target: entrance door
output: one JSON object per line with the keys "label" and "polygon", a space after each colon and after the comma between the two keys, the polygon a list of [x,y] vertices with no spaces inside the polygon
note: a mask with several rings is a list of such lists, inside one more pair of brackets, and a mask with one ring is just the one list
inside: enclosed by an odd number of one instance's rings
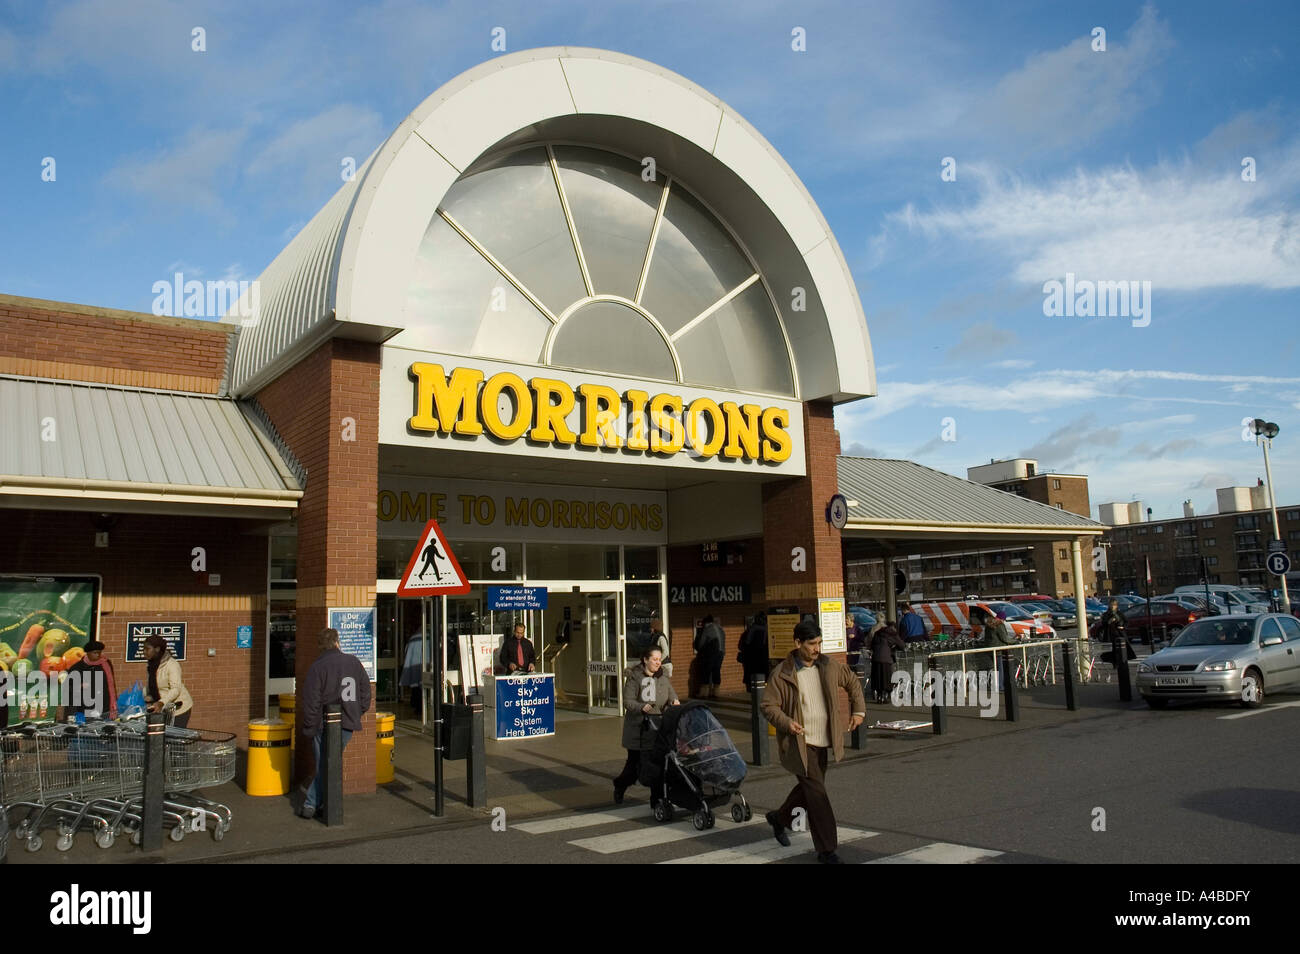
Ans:
{"label": "entrance door", "polygon": [[626,652],[621,623],[620,593],[593,593],[585,595],[587,680],[588,713],[622,714],[622,674],[626,666]]}

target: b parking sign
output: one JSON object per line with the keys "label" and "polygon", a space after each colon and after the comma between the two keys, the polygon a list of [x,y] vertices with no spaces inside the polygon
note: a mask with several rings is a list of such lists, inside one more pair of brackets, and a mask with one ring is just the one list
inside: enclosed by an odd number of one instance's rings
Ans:
{"label": "b parking sign", "polygon": [[1266,559],[1266,567],[1271,574],[1278,576],[1285,576],[1289,571],[1291,567],[1291,562],[1287,553],[1283,552],[1273,552],[1268,555]]}

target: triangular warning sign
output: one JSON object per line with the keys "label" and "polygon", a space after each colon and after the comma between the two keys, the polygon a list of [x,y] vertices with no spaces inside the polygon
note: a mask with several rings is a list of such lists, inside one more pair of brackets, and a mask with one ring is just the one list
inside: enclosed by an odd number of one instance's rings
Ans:
{"label": "triangular warning sign", "polygon": [[430,519],[426,525],[396,591],[399,597],[417,597],[462,594],[469,592],[470,584],[446,541],[436,520]]}

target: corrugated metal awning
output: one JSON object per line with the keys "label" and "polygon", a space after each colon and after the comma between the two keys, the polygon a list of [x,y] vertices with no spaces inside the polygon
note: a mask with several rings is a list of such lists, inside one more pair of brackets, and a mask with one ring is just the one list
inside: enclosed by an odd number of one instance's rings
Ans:
{"label": "corrugated metal awning", "polygon": [[187,504],[223,507],[295,508],[302,493],[302,482],[257,418],[232,400],[183,393],[0,375],[0,506],[30,506],[35,498],[78,498],[84,501],[131,502],[136,510],[148,510],[150,502],[169,505],[164,510]]}
{"label": "corrugated metal awning", "polygon": [[904,535],[946,537],[948,543],[961,536],[987,538],[1001,536],[1041,539],[1052,539],[1099,534],[1107,530],[1106,526],[1081,515],[938,471],[906,460],[842,457],[838,459],[838,489],[850,502],[846,536],[864,532],[877,537]]}

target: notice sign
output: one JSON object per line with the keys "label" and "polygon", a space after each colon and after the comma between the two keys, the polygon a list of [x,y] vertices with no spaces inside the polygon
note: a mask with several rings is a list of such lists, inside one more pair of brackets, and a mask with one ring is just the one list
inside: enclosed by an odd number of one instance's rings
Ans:
{"label": "notice sign", "polygon": [[357,657],[365,669],[369,681],[375,682],[377,665],[376,654],[376,612],[374,607],[361,607],[359,608],[332,608],[328,610],[329,627],[338,631],[340,650],[344,653]]}
{"label": "notice sign", "polygon": [[237,627],[237,648],[244,649],[248,649],[252,647],[253,629],[251,625],[242,625]]}
{"label": "notice sign", "polygon": [[767,627],[769,639],[769,653],[774,657],[785,656],[794,645],[794,630],[801,618],[798,606],[774,606],[769,608],[767,618]]}
{"label": "notice sign", "polygon": [[514,586],[491,586],[487,587],[489,609],[495,611],[526,610],[547,610],[548,600],[548,590],[544,587]]}
{"label": "notice sign", "polygon": [[819,599],[819,626],[823,637],[822,652],[847,652],[847,640],[845,616],[845,600],[838,599]]}
{"label": "notice sign", "polygon": [[147,638],[152,635],[160,635],[167,641],[168,647],[175,658],[181,661],[185,660],[185,650],[187,622],[163,622],[139,623],[127,622],[127,649],[126,662],[145,662],[144,645]]}
{"label": "notice sign", "polygon": [[554,674],[531,674],[522,676],[502,676],[496,678],[496,740],[532,738],[555,735],[555,717]]}

